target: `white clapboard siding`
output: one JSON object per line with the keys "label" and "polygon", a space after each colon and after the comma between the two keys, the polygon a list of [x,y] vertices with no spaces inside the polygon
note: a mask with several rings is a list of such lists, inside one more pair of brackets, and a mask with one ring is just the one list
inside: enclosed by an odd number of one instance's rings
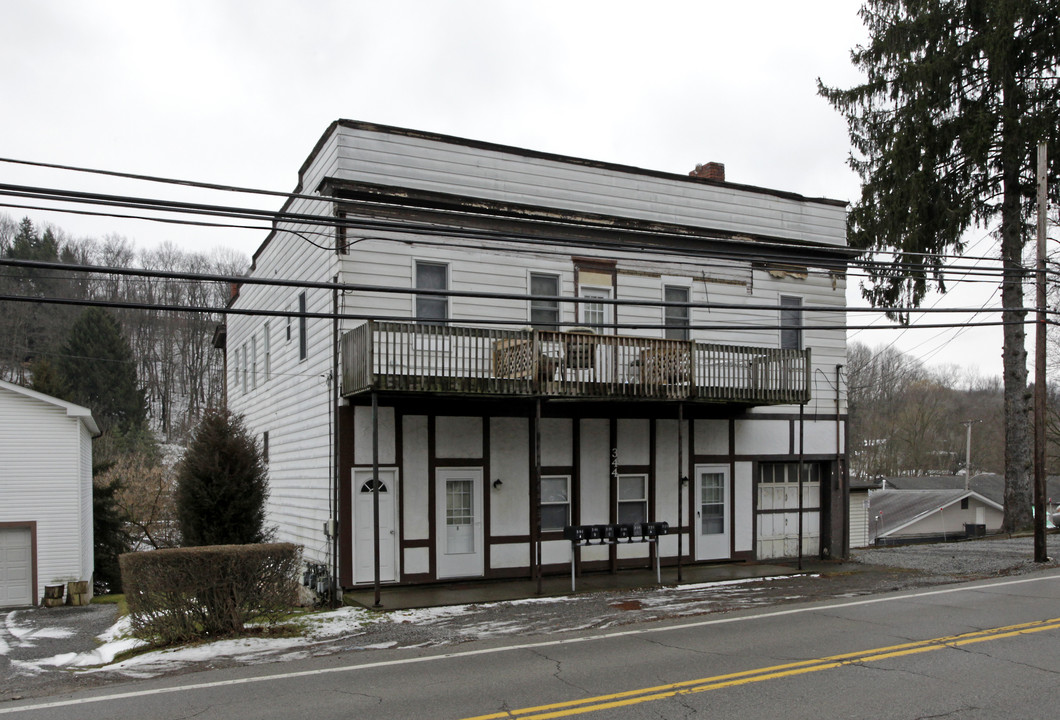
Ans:
{"label": "white clapboard siding", "polygon": [[87,409],[0,380],[0,492],[0,523],[36,523],[37,585],[34,589],[36,601],[43,597],[43,585],[93,579],[91,481],[91,438],[99,432]]}
{"label": "white clapboard siding", "polygon": [[[716,185],[693,181],[686,176],[649,173],[556,156],[545,156],[503,147],[375,127],[346,121],[333,126],[333,134],[324,141],[318,165],[337,179],[414,189],[650,221],[694,225],[740,233],[755,234],[837,245],[844,244],[845,208],[835,202],[808,202],[799,198],[731,185]],[[303,188],[315,187],[307,176]]]}
{"label": "white clapboard siding", "polygon": [[[299,171],[298,193],[313,194],[330,179],[633,220],[687,225],[734,236],[763,236],[829,248],[845,247],[845,209],[841,203],[731,184],[712,184],[688,178],[341,120],[326,132]],[[494,293],[527,294],[531,270],[557,274],[563,296],[577,295],[572,256],[600,256],[616,261],[618,299],[659,302],[664,284],[688,283],[693,302],[775,306],[777,311],[693,307],[691,322],[719,327],[692,333],[696,341],[770,348],[779,347],[779,295],[798,294],[806,305],[834,307],[830,321],[842,320],[845,282],[813,267],[806,279],[776,278],[747,262],[642,252],[639,248],[599,250],[574,244],[553,246],[386,231],[348,231],[345,255],[314,246],[334,243],[326,227],[304,225],[271,233],[254,256],[253,277],[371,285],[413,289],[416,260],[447,263],[450,289]],[[230,315],[227,322],[228,403],[258,439],[269,432],[270,480],[268,522],[278,528],[278,539],[303,544],[307,559],[325,560],[328,547],[321,528],[330,515],[332,436],[329,376],[333,369],[333,325],[329,319],[309,320],[308,358],[299,360],[298,319],[291,320],[291,340],[286,319]],[[453,324],[521,328],[529,324],[529,302],[521,299],[450,297],[448,305]],[[834,390],[822,377],[834,381],[834,368],[845,361],[845,335],[840,331],[805,331],[804,346],[812,350],[815,411],[834,414]],[[355,315],[407,319],[414,317],[414,294],[354,290],[339,295],[339,310]],[[243,285],[234,304],[235,309],[296,310],[299,289]],[[607,444],[605,436],[583,455],[583,493],[592,494],[595,483],[606,488],[606,457],[601,468],[592,454]],[[255,337],[258,353],[258,385],[244,389],[238,358]],[[661,324],[661,306],[620,306],[618,322]],[[285,211],[331,216],[335,209],[331,202],[294,198],[285,205]],[[332,290],[306,289],[308,311],[329,313],[334,306]],[[271,377],[264,378],[264,323],[270,325]],[[578,324],[575,303],[561,303],[561,320],[567,327]],[[630,328],[620,334],[661,338],[662,328]],[[750,416],[792,412],[792,406],[750,410]],[[364,321],[353,318],[340,321],[340,330],[349,330]],[[769,253],[769,245],[755,244],[756,253]],[[834,425],[822,428],[820,446]],[[583,430],[591,435],[594,421],[585,421]],[[753,540],[749,534],[741,540],[749,548]],[[807,323],[821,317],[804,313]]]}

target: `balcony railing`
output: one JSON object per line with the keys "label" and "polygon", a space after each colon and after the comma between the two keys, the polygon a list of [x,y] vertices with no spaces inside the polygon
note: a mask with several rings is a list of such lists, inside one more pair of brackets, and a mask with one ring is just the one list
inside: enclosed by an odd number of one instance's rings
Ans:
{"label": "balcony railing", "polygon": [[342,336],[342,395],[347,396],[373,390],[418,393],[535,396],[595,399],[634,399],[693,400],[755,404],[783,404],[807,402],[810,394],[810,350],[790,350],[574,332],[515,330],[371,321]]}

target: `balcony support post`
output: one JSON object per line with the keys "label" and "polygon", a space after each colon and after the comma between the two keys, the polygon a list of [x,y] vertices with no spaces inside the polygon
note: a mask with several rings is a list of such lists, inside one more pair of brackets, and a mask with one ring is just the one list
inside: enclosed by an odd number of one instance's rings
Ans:
{"label": "balcony support post", "polygon": [[533,539],[535,560],[534,564],[537,584],[536,591],[538,595],[542,594],[542,562],[541,493],[541,398],[537,396],[535,400],[534,431],[534,490],[532,494],[533,502]]}

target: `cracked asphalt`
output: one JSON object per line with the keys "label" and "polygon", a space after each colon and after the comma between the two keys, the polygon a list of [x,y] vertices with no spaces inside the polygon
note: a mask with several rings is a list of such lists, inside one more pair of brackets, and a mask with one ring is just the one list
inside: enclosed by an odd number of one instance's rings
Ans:
{"label": "cracked asphalt", "polygon": [[[1033,538],[1020,537],[957,543],[860,550],[847,562],[825,563],[813,574],[720,585],[633,589],[582,594],[545,601],[493,603],[469,606],[458,611],[405,616],[395,611],[383,621],[367,623],[351,634],[312,642],[294,650],[289,647],[272,653],[255,653],[252,658],[236,656],[158,666],[141,674],[156,676],[306,657],[368,652],[373,648],[433,647],[515,635],[527,639],[578,630],[610,628],[638,623],[833,598],[854,597],[977,579],[1029,573],[1059,565],[1055,560],[1045,564],[1033,563]],[[116,605],[93,605],[87,608],[23,609],[0,613],[0,701],[50,695],[132,679],[129,674],[113,671],[79,671],[32,664],[65,653],[89,652],[98,645],[96,638],[115,622]]]}

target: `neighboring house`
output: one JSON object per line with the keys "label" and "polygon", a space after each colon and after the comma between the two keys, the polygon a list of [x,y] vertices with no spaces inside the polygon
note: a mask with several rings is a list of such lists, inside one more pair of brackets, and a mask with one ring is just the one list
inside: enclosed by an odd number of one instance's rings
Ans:
{"label": "neighboring house", "polygon": [[849,501],[848,505],[849,533],[849,547],[854,548],[866,547],[873,544],[873,537],[870,529],[869,514],[870,497],[873,492],[881,489],[881,483],[877,481],[851,478],[849,484]]}
{"label": "neighboring house", "polygon": [[874,544],[893,544],[950,540],[1000,531],[1003,519],[1003,506],[973,491],[959,490],[880,490],[869,494],[869,533]]}
{"label": "neighboring house", "polygon": [[89,409],[0,380],[0,550],[0,606],[37,604],[42,597],[44,586],[72,581],[92,581],[93,570],[92,439],[100,434]]}
{"label": "neighboring house", "polygon": [[[311,561],[336,559],[342,585],[429,582],[454,578],[524,577],[569,570],[570,544],[562,538],[565,525],[666,521],[671,530],[660,542],[663,563],[685,563],[787,557],[845,554],[845,386],[839,368],[845,361],[845,203],[726,182],[720,164],[698,167],[694,178],[409,130],[343,120],[329,126],[300,170],[299,183],[234,298],[225,333],[229,408],[242,415],[267,452],[270,478],[269,518],[280,539],[300,543]],[[580,569],[643,567],[653,560],[655,545],[635,542],[581,548]],[[315,283],[315,287],[257,285],[276,279]],[[378,481],[373,481],[374,443],[378,443]]]}

